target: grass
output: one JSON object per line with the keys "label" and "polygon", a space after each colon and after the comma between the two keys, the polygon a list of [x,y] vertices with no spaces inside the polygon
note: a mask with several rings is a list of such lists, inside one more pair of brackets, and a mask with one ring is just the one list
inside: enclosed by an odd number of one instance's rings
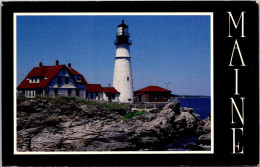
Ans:
{"label": "grass", "polygon": [[129,113],[124,119],[123,117],[123,121],[126,122],[132,119],[133,117],[147,113],[147,112],[143,110],[141,111],[137,111]]}
{"label": "grass", "polygon": [[[111,109],[121,108],[125,108],[125,109],[129,108],[129,105],[124,104],[112,103],[102,102],[88,101],[83,99],[79,99],[75,97],[67,96],[62,96],[58,98],[58,100],[65,101],[73,101],[87,104],[88,105],[95,105],[106,108]],[[17,97],[17,104],[19,104],[24,101],[28,100],[28,98],[22,97]],[[56,99],[52,97],[38,97],[36,98],[32,98],[35,99],[40,99],[49,100]]]}
{"label": "grass", "polygon": [[38,97],[35,99],[39,99],[50,100],[54,98],[52,97]]}
{"label": "grass", "polygon": [[23,103],[22,102],[27,100],[27,98],[25,97],[17,97],[17,104]]}
{"label": "grass", "polygon": [[67,96],[62,96],[58,98],[62,99],[66,101],[70,101],[70,100],[74,101],[78,98],[75,97]]}
{"label": "grass", "polygon": [[128,106],[123,104],[112,103],[100,102],[91,101],[83,100],[82,99],[79,101],[89,105],[96,105],[102,107],[111,109],[120,108],[128,108]]}
{"label": "grass", "polygon": [[38,100],[36,99],[50,100],[54,98],[52,97],[41,97],[31,98],[21,97],[17,97],[17,105],[18,105],[23,102],[29,100]]}

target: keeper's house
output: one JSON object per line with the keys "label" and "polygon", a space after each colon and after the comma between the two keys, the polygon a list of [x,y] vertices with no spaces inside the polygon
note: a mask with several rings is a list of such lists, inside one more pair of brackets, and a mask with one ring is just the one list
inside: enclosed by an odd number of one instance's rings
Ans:
{"label": "keeper's house", "polygon": [[143,102],[141,103],[148,102],[167,102],[171,100],[171,91],[160,87],[158,86],[149,86],[142,89],[135,91],[134,94],[136,98],[136,102]]}
{"label": "keeper's house", "polygon": [[86,98],[86,87],[87,83],[83,75],[78,72],[72,68],[69,62],[68,67],[65,65],[59,65],[59,61],[56,59],[56,65],[52,66],[43,66],[41,61],[39,64],[39,67],[34,67],[20,84],[17,88],[19,94],[23,93],[26,98],[41,97],[48,97],[69,96],[74,96],[82,98]]}

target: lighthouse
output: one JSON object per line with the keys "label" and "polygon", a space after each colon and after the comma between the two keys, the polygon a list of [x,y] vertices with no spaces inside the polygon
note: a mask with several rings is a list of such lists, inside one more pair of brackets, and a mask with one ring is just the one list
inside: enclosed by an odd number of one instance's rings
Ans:
{"label": "lighthouse", "polygon": [[130,48],[131,42],[129,39],[130,35],[128,31],[128,27],[124,22],[124,20],[122,20],[122,24],[118,25],[118,30],[116,35],[116,39],[114,44],[116,45],[116,50],[115,63],[114,70],[113,87],[120,92],[119,101],[122,102],[128,102],[132,103],[134,98],[133,91],[133,84],[131,68],[131,63]]}

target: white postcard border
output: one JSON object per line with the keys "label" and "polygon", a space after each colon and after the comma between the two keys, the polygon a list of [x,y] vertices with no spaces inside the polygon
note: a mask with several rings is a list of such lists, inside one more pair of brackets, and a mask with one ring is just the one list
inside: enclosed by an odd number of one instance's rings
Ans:
{"label": "white postcard border", "polygon": [[[70,12],[72,13],[53,13],[50,12],[46,13],[13,13],[13,49],[14,47],[13,54],[13,70],[14,68],[13,77],[14,75],[13,82],[13,89],[14,93],[13,94],[14,114],[13,118],[14,126],[14,148],[13,153],[16,155],[47,155],[68,154],[80,155],[85,154],[213,154],[214,152],[214,92],[213,87],[214,89],[214,84],[213,51],[213,12],[136,12],[132,13],[126,12],[93,12],[85,13],[87,12],[82,13],[78,12],[76,13]],[[62,151],[44,152],[17,152],[17,128],[16,119],[17,121],[16,114],[17,110],[16,91],[17,83],[16,85],[17,79],[17,16],[108,16],[112,16],[124,15],[133,16],[148,16],[146,15],[154,16],[159,15],[157,16],[169,15],[176,16],[180,15],[191,16],[193,15],[198,16],[210,16],[210,33],[211,39],[210,37],[211,61],[211,79],[210,77],[211,83],[211,121],[211,151],[68,151],[60,152]]]}

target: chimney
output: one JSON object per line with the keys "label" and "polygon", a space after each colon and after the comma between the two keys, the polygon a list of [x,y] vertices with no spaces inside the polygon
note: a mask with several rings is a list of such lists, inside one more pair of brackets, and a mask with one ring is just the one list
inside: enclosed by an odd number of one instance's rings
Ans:
{"label": "chimney", "polygon": [[39,62],[39,67],[42,67],[42,62]]}
{"label": "chimney", "polygon": [[68,63],[68,68],[71,68],[71,63]]}
{"label": "chimney", "polygon": [[56,65],[59,65],[59,60],[56,60]]}

